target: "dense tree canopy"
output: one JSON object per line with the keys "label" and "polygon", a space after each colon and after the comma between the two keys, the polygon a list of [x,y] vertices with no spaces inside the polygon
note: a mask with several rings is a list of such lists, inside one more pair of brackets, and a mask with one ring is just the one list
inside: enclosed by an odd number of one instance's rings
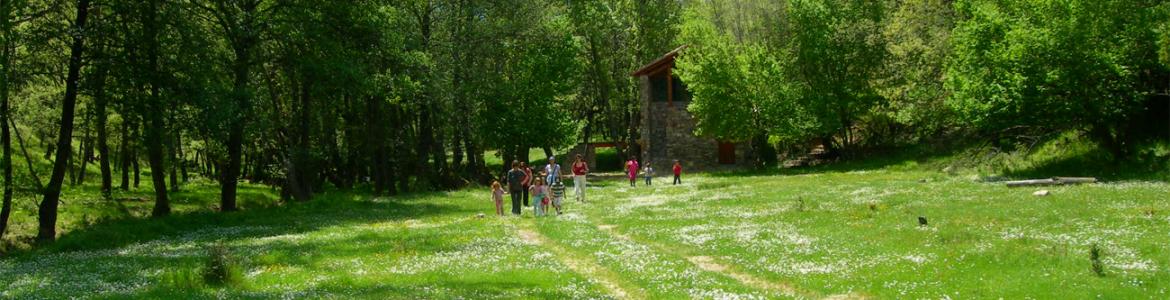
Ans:
{"label": "dense tree canopy", "polygon": [[205,177],[221,184],[219,211],[233,211],[242,207],[235,191],[240,180],[272,185],[290,200],[307,201],[324,189],[370,186],[376,194],[452,188],[501,176],[486,161],[528,160],[529,148],[562,149],[580,142],[618,142],[620,155],[638,154],[639,87],[630,72],[685,43],[676,73],[695,95],[688,108],[698,120],[697,135],[748,143],[761,164],[775,162],[777,145],[787,155],[807,154],[810,147],[822,147],[830,154],[850,155],[872,147],[898,146],[940,137],[967,136],[1009,141],[1070,131],[1083,132],[1122,156],[1136,142],[1162,133],[1141,129],[1170,90],[1170,4],[1147,0],[882,0],[607,0],[585,1],[505,0],[370,0],[348,1],[266,0],[0,0],[0,169],[5,181],[0,233],[4,232],[13,198],[39,198],[41,241],[53,240],[63,186],[84,184],[88,167],[99,169],[102,194],[139,187],[140,174],[147,174],[157,217],[170,213],[168,192],[179,190],[190,178]]}
{"label": "dense tree canopy", "polygon": [[1166,64],[1166,3],[1136,0],[1100,1],[1005,1],[983,0],[953,1],[916,0],[896,1],[701,1],[689,6],[678,41],[693,46],[681,57],[680,74],[696,95],[690,107],[699,120],[699,131],[723,138],[760,141],[759,133],[782,146],[803,144],[816,139],[831,152],[840,148],[846,155],[864,148],[918,141],[941,134],[973,133],[994,141],[1051,137],[1066,130],[1081,131],[1122,157],[1143,132],[1166,132],[1144,129],[1149,118],[1157,119],[1158,96],[1170,88]]}

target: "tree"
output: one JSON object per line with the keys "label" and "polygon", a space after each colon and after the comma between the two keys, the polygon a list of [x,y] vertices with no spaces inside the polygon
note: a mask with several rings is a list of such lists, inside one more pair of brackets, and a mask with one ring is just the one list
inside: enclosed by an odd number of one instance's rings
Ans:
{"label": "tree", "polygon": [[479,134],[490,148],[501,149],[506,153],[505,159],[536,146],[561,147],[575,140],[576,123],[568,118],[568,96],[575,88],[575,80],[579,67],[574,55],[580,51],[571,35],[568,20],[562,18],[542,17],[542,11],[549,7],[534,6],[506,18],[506,26],[513,28],[525,28],[530,31],[502,37],[504,45],[495,56],[495,88],[485,94],[481,111],[488,112],[480,121]]}
{"label": "tree", "polygon": [[1149,80],[1167,73],[1156,66],[1157,49],[1155,32],[1156,8],[1141,1],[1087,1],[1030,1],[1026,2],[960,1],[955,5],[966,18],[957,25],[953,37],[954,52],[947,67],[946,86],[954,93],[948,104],[957,111],[964,122],[992,136],[1009,137],[1036,135],[1067,130],[1084,130],[1117,158],[1127,155],[1129,137],[1123,128],[1126,120],[1141,110],[1143,101],[1162,83]]}
{"label": "tree", "polygon": [[60,199],[61,189],[70,155],[72,151],[71,144],[72,140],[73,122],[78,91],[78,85],[83,53],[85,49],[85,34],[87,29],[86,25],[90,0],[77,0],[76,5],[75,20],[73,24],[72,39],[66,81],[66,89],[62,103],[56,155],[50,180],[44,192],[44,196],[39,206],[39,229],[36,239],[41,242],[50,242],[56,239],[56,228],[57,210]]}
{"label": "tree", "polygon": [[632,1],[611,0],[609,1],[572,1],[569,6],[568,15],[573,24],[574,32],[581,44],[582,53],[576,54],[582,58],[581,87],[570,109],[576,118],[583,121],[581,142],[588,143],[596,135],[611,141],[628,140],[631,112],[638,109],[637,83],[629,76],[629,72],[638,68],[643,61],[639,61],[634,31],[629,30],[634,25],[634,13],[629,7]]}
{"label": "tree", "polygon": [[957,19],[951,1],[936,0],[895,1],[882,33],[888,56],[879,76],[873,79],[877,91],[886,101],[875,106],[873,117],[882,122],[872,122],[867,126],[873,135],[877,135],[879,131],[885,129],[886,139],[879,142],[891,143],[901,135],[906,135],[911,143],[917,138],[939,134],[954,123],[951,109],[945,103],[950,94],[943,84],[950,47],[950,35]]}
{"label": "tree", "polygon": [[152,185],[155,193],[155,203],[151,216],[159,217],[171,214],[166,185],[166,168],[164,162],[164,143],[168,140],[165,136],[166,128],[163,118],[166,114],[166,105],[161,95],[163,86],[163,74],[159,71],[160,44],[159,40],[160,22],[157,11],[163,9],[160,5],[160,0],[148,0],[149,4],[142,7],[143,36],[142,40],[146,46],[144,73],[147,78],[145,82],[149,85],[149,94],[144,107],[143,118],[150,124],[144,127],[148,160],[151,168]]}
{"label": "tree", "polygon": [[223,103],[219,108],[220,118],[226,121],[227,133],[224,142],[226,150],[226,161],[220,169],[221,197],[220,210],[225,211],[237,211],[236,191],[241,172],[245,135],[248,117],[252,109],[252,101],[253,93],[251,85],[252,69],[255,63],[255,52],[262,44],[260,32],[264,30],[270,13],[279,6],[269,1],[261,0],[190,0],[188,3],[195,7],[200,15],[216,26],[222,39],[230,50],[231,55],[226,69],[230,70],[231,85],[230,100]]}
{"label": "tree", "polygon": [[[736,3],[732,6],[696,5],[686,10],[679,40],[689,46],[677,62],[677,75],[687,84],[693,98],[688,108],[697,119],[696,133],[722,140],[751,141],[760,165],[770,165],[774,163],[775,154],[771,144],[776,141],[798,141],[807,137],[810,130],[814,129],[815,122],[800,104],[800,91],[790,76],[784,73],[790,61],[770,53],[783,50],[774,48],[776,29],[752,24],[777,24],[766,16],[784,14],[784,6],[761,2]],[[763,22],[753,22],[759,19],[768,20]]]}
{"label": "tree", "polygon": [[793,1],[780,2],[754,1],[696,4],[687,11],[680,41],[693,46],[685,50],[679,61],[679,74],[695,96],[689,108],[698,120],[698,132],[717,138],[752,142],[762,164],[771,164],[774,156],[771,144],[777,142],[800,144],[812,138],[822,138],[830,152],[848,148],[859,139],[854,133],[858,122],[882,99],[872,84],[885,58],[884,44],[879,31],[884,9],[881,3],[872,1]]}

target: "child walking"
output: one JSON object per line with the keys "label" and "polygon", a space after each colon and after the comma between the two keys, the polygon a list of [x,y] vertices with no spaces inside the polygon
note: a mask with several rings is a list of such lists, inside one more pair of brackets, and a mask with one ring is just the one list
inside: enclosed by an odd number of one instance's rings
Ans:
{"label": "child walking", "polygon": [[652,185],[652,178],[655,172],[650,162],[647,162],[644,171],[645,185],[650,186],[648,185]]}
{"label": "child walking", "polygon": [[548,187],[544,183],[544,178],[536,177],[534,183],[530,188],[530,194],[532,194],[532,205],[534,208],[535,216],[539,217],[545,214],[545,206],[548,202]]}
{"label": "child walking", "polygon": [[630,160],[626,162],[625,166],[626,166],[628,174],[629,181],[631,187],[636,187],[636,180],[639,167],[636,156],[631,156]]}
{"label": "child walking", "polygon": [[562,215],[562,204],[565,193],[565,187],[560,178],[556,178],[551,188],[552,194],[552,204],[556,211],[557,215]]}
{"label": "child walking", "polygon": [[491,186],[492,190],[492,199],[495,205],[496,211],[497,216],[504,216],[503,203],[504,189],[499,181],[493,181]]}
{"label": "child walking", "polygon": [[681,180],[680,178],[682,170],[682,167],[679,161],[680,160],[674,160],[673,171],[674,176],[673,183],[675,185],[681,184]]}

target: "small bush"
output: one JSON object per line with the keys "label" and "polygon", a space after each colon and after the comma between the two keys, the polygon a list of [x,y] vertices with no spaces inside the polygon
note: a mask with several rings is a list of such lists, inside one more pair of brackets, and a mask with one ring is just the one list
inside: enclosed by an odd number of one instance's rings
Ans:
{"label": "small bush", "polygon": [[1090,250],[1090,256],[1092,269],[1094,273],[1098,276],[1104,276],[1103,265],[1100,258],[1101,251],[1097,244],[1093,244]]}
{"label": "small bush", "polygon": [[179,269],[181,270],[169,271],[163,274],[161,278],[163,285],[178,289],[199,289],[204,285],[197,271],[189,269]]}
{"label": "small bush", "polygon": [[216,286],[238,286],[242,281],[242,272],[230,256],[228,247],[220,243],[216,243],[207,247],[208,259],[202,271],[203,279],[206,284]]}

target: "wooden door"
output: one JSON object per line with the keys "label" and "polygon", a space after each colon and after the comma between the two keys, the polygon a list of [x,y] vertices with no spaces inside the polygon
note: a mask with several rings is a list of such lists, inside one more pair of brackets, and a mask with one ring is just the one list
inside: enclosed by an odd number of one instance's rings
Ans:
{"label": "wooden door", "polygon": [[735,144],[728,142],[720,142],[718,145],[718,162],[721,164],[735,164]]}

